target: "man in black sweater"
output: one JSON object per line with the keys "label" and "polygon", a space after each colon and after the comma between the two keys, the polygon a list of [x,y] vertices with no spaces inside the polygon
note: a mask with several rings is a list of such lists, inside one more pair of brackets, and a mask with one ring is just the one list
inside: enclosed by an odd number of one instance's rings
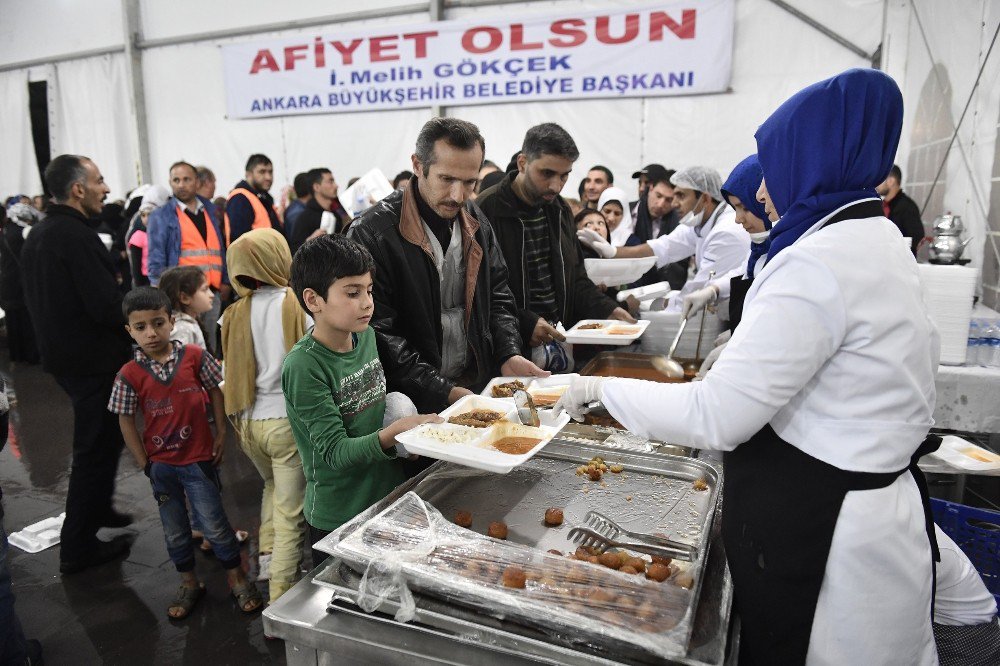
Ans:
{"label": "man in black sweater", "polygon": [[60,571],[67,575],[115,559],[128,550],[125,540],[100,541],[95,534],[102,527],[122,527],[131,523],[131,516],[117,513],[111,505],[118,462],[124,444],[116,416],[106,409],[117,370],[129,359],[130,345],[121,308],[122,296],[115,279],[115,270],[108,253],[87,218],[98,214],[109,191],[97,166],[86,157],[63,154],[53,159],[45,170],[45,180],[54,200],[45,219],[33,227],[21,253],[25,298],[33,322],[44,369],[52,374],[71,400],[74,410],[73,457],[66,504],[66,516],[61,535]]}
{"label": "man in black sweater", "polygon": [[885,181],[875,189],[883,198],[882,204],[884,213],[900,230],[904,237],[910,239],[912,252],[915,256],[919,245],[925,236],[925,230],[920,215],[920,211],[915,201],[904,193],[901,188],[902,173],[899,165],[893,165]]}

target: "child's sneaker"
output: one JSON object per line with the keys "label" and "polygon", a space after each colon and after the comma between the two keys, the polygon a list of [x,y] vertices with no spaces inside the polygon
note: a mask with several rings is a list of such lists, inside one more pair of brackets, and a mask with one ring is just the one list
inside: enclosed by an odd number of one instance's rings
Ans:
{"label": "child's sneaker", "polygon": [[259,554],[258,565],[258,572],[257,581],[268,581],[270,578],[270,564],[272,556],[271,553]]}

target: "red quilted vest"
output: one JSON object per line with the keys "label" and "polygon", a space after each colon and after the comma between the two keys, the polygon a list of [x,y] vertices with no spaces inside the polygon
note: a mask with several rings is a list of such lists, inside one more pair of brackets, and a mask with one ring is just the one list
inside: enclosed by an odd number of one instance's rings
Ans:
{"label": "red quilted vest", "polygon": [[198,376],[204,350],[194,345],[185,345],[179,352],[179,359],[170,378],[165,382],[157,378],[148,367],[133,360],[121,369],[120,375],[136,392],[144,420],[143,443],[149,460],[178,466],[212,459],[213,434],[208,421],[203,386]]}

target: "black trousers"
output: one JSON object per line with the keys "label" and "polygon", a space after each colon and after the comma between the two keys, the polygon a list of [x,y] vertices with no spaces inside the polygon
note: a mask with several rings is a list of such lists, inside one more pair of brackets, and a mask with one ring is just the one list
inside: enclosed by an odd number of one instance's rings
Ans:
{"label": "black trousers", "polygon": [[66,504],[66,515],[61,534],[61,560],[66,561],[77,561],[84,558],[97,543],[96,534],[103,520],[112,509],[112,499],[117,468],[124,442],[118,422],[118,417],[107,410],[115,373],[89,376],[56,376],[56,381],[69,396],[72,402],[74,414],[73,455]]}
{"label": "black trousers", "polygon": [[[309,532],[309,541],[310,545],[314,544],[329,535],[332,531],[323,530],[308,524]],[[324,562],[330,557],[327,553],[311,548],[312,564],[314,569]]]}

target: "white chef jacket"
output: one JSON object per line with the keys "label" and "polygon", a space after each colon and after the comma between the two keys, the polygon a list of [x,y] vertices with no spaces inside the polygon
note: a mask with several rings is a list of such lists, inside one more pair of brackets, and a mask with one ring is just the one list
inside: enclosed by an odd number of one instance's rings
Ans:
{"label": "white chef jacket", "polygon": [[941,562],[937,565],[935,594],[934,621],[939,624],[954,626],[968,626],[991,622],[997,614],[997,603],[972,563],[955,542],[935,524],[937,541],[941,555]]}
{"label": "white chef jacket", "polygon": [[735,222],[735,211],[725,203],[719,203],[708,220],[699,228],[680,225],[667,235],[652,239],[647,243],[656,257],[656,266],[661,267],[694,255],[697,270],[696,275],[687,281],[678,296],[671,299],[666,312],[680,312],[684,296],[708,285],[710,272],[714,270],[716,278],[746,266],[749,257],[750,237],[743,227]]}
{"label": "white chef jacket", "polygon": [[[931,426],[936,395],[934,381],[939,355],[939,338],[923,302],[916,262],[910,252],[899,243],[899,230],[885,217],[841,221],[817,233],[832,212],[766,265],[748,292],[741,324],[704,381],[687,384],[662,384],[612,379],[603,384],[602,400],[612,415],[633,432],[665,441],[681,442],[701,448],[732,450],[769,423],[782,439],[812,456],[846,471],[883,472],[903,470]],[[937,663],[930,619],[931,558],[918,489],[908,472],[884,489],[848,492],[838,519],[814,619],[808,659],[811,664],[882,663]]]}

